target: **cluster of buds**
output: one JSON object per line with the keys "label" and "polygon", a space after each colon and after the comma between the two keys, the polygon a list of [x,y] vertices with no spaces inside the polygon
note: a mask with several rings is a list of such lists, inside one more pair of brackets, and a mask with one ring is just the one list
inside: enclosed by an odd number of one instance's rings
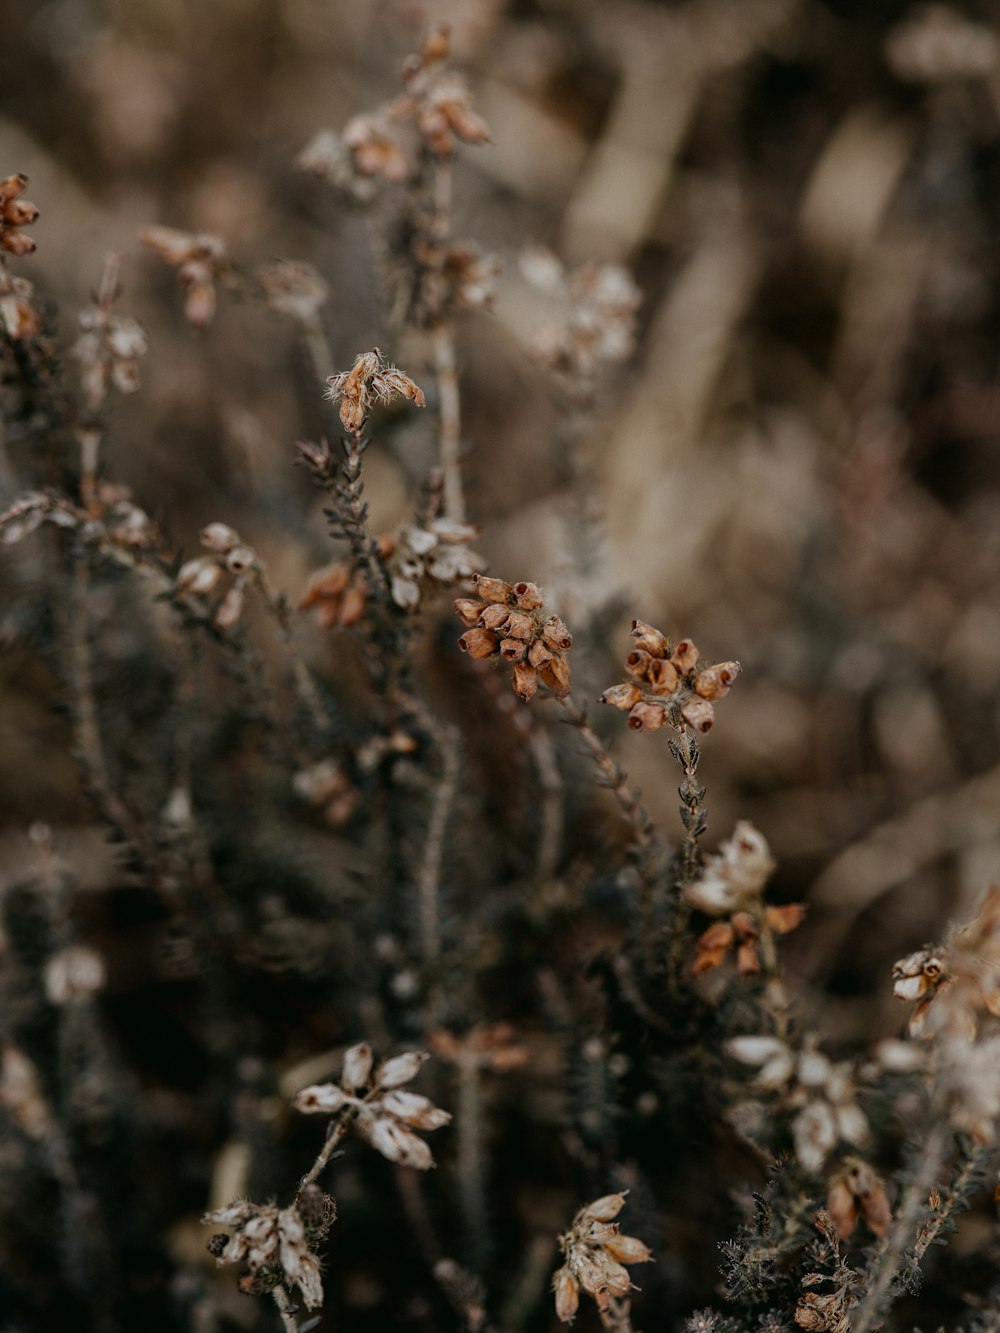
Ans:
{"label": "cluster of buds", "polygon": [[589,263],[568,274],[556,256],[543,247],[536,247],[522,255],[521,268],[526,278],[545,295],[554,314],[543,326],[536,340],[537,351],[545,363],[567,381],[582,387],[592,383],[604,368],[627,361],[634,351],[636,314],[641,301],[641,293],[628,272],[618,265],[598,265]]}
{"label": "cluster of buds", "polygon": [[459,141],[479,145],[491,137],[485,121],[472,109],[469,91],[461,78],[446,68],[450,52],[448,29],[440,26],[429,35],[421,50],[407,57],[402,70],[403,93],[372,111],[352,117],[340,134],[324,130],[307,145],[296,160],[299,167],[351,193],[359,202],[369,202],[376,196],[379,182],[402,183],[419,169],[413,146],[414,131],[418,143],[440,159],[452,156]]}
{"label": "cluster of buds", "polygon": [[557,1317],[564,1322],[572,1322],[578,1310],[581,1289],[592,1297],[602,1312],[607,1310],[612,1299],[625,1297],[634,1287],[625,1265],[647,1262],[651,1259],[651,1252],[640,1239],[620,1234],[620,1227],[614,1220],[625,1204],[625,1193],[616,1193],[601,1197],[578,1212],[569,1231],[558,1238],[565,1263],[554,1275],[553,1284]]}
{"label": "cluster of buds", "polygon": [[546,615],[543,598],[536,583],[522,582],[512,585],[493,577],[478,574],[472,581],[478,594],[477,598],[458,598],[455,603],[456,614],[468,628],[458,641],[459,647],[475,659],[499,657],[511,663],[514,671],[513,688],[518,697],[526,701],[534,697],[540,680],[558,697],[565,697],[571,689],[571,673],[567,655],[573,639],[560,617]]}
{"label": "cluster of buds", "polygon": [[251,1272],[240,1283],[241,1290],[250,1294],[265,1294],[279,1286],[298,1287],[304,1304],[309,1310],[322,1306],[323,1292],[319,1262],[313,1250],[326,1235],[336,1216],[334,1200],[314,1185],[306,1187],[294,1205],[280,1210],[275,1204],[261,1205],[242,1200],[210,1212],[202,1219],[205,1224],[232,1228],[232,1234],[217,1233],[207,1246],[219,1264],[246,1264]]}
{"label": "cluster of buds", "polygon": [[79,529],[87,542],[107,550],[130,551],[153,548],[159,540],[159,534],[153,521],[145,511],[131,501],[129,488],[123,486],[100,482],[96,490],[94,512],[88,512],[55,495],[45,492],[30,492],[22,496],[0,515],[0,544],[13,545],[32,533],[45,521],[58,527]]}
{"label": "cluster of buds", "polygon": [[426,400],[423,392],[412,379],[394,366],[388,364],[380,349],[376,348],[369,352],[360,354],[350,370],[328,377],[326,397],[334,401],[340,401],[340,419],[345,431],[359,439],[362,435],[372,408],[377,404],[388,405],[400,398],[414,402],[417,407],[424,408]]}
{"label": "cluster of buds", "polygon": [[198,328],[207,326],[214,317],[216,306],[216,282],[229,271],[225,242],[219,237],[209,234],[195,234],[161,226],[149,226],[140,232],[140,241],[148,246],[166,263],[176,268],[178,279],[185,291],[185,317],[192,326]]}
{"label": "cluster of buds", "polygon": [[304,326],[313,323],[329,295],[329,287],[316,268],[306,262],[282,260],[268,266],[259,268],[256,273],[268,307],[276,313],[295,320]]}
{"label": "cluster of buds", "polygon": [[489,307],[493,299],[500,270],[500,260],[495,254],[484,252],[472,242],[460,241],[441,248],[427,241],[420,241],[415,248],[415,256],[420,266],[439,275],[443,288],[441,295],[442,304],[449,309],[475,310]]}
{"label": "cluster of buds", "polygon": [[[750,1086],[755,1092],[777,1094],[776,1102],[768,1111],[769,1120],[778,1111],[793,1113],[791,1131],[797,1159],[808,1173],[818,1176],[831,1152],[843,1141],[857,1147],[863,1146],[869,1139],[868,1121],[857,1102],[853,1067],[848,1063],[833,1063],[809,1042],[797,1051],[781,1038],[767,1035],[748,1035],[730,1039],[724,1048],[731,1057],[758,1070]],[[761,1110],[758,1104],[752,1103],[739,1109],[735,1118],[742,1121],[746,1112]]]}
{"label": "cluster of buds", "polygon": [[449,1124],[451,1115],[431,1102],[427,1097],[401,1089],[415,1077],[428,1055],[416,1052],[405,1053],[376,1065],[370,1044],[360,1042],[345,1053],[339,1083],[312,1085],[301,1090],[294,1099],[297,1109],[303,1113],[339,1115],[361,1137],[390,1161],[424,1170],[434,1166],[430,1148],[413,1130],[430,1131]]}
{"label": "cluster of buds", "polygon": [[740,670],[739,662],[731,661],[708,665],[702,663],[697,649],[690,639],[681,639],[675,644],[660,631],[640,620],[632,620],[631,634],[636,643],[624,662],[629,680],[604,691],[599,700],[628,714],[628,726],[633,730],[654,731],[668,724],[680,731],[686,726],[699,733],[707,732],[714,723],[713,703],[727,694]]}
{"label": "cluster of buds", "polygon": [[475,1067],[497,1073],[505,1073],[522,1067],[530,1060],[527,1047],[515,1039],[515,1027],[508,1022],[478,1025],[460,1036],[444,1029],[435,1030],[428,1035],[428,1043],[437,1055],[458,1067]]}
{"label": "cluster of buds", "polygon": [[18,257],[30,254],[37,248],[37,243],[23,232],[22,228],[32,225],[38,219],[39,211],[35,205],[21,198],[28,185],[28,178],[20,172],[0,180],[0,249]]}
{"label": "cluster of buds", "polygon": [[752,975],[761,971],[760,938],[762,928],[776,935],[787,934],[802,922],[806,910],[804,904],[764,905],[763,889],[774,867],[767,843],[762,834],[748,821],[739,821],[731,838],[722,844],[717,854],[708,858],[698,878],[683,888],[684,896],[689,905],[709,916],[719,918],[699,937],[693,970],[696,975],[715,969],[734,948],[740,975]]}
{"label": "cluster of buds", "polygon": [[34,287],[25,279],[11,275],[0,266],[0,325],[12,340],[24,340],[35,337],[41,330],[41,320],[34,303]]}
{"label": "cluster of buds", "polygon": [[211,554],[193,558],[182,565],[175,578],[174,591],[178,596],[207,598],[227,574],[233,576],[232,582],[213,612],[213,623],[219,630],[231,629],[240,619],[245,605],[246,587],[260,570],[255,551],[243,541],[235,530],[222,522],[213,522],[200,531],[200,542]]}
{"label": "cluster of buds", "polygon": [[79,321],[83,331],[72,348],[72,355],[80,363],[82,391],[88,412],[93,415],[100,409],[111,385],[122,394],[134,393],[140,386],[139,361],[149,350],[145,332],[136,320],[111,314],[110,300],[102,300],[80,312]]}
{"label": "cluster of buds", "polygon": [[[388,578],[391,600],[404,611],[416,611],[426,594],[438,587],[451,587],[472,577],[485,567],[485,560],[466,545],[478,535],[478,528],[439,517],[423,525],[405,525],[395,533],[383,535],[376,539],[376,551]],[[349,627],[362,619],[370,594],[369,582],[365,572],[352,562],[336,561],[313,575],[299,604],[300,609],[312,609],[320,628]]]}

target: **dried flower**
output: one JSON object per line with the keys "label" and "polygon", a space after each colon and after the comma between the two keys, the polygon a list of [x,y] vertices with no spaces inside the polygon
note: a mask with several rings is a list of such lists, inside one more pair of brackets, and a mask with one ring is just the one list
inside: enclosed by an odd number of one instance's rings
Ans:
{"label": "dried flower", "polygon": [[24,340],[35,337],[41,329],[41,320],[34,303],[34,288],[26,279],[12,276],[0,267],[0,323],[12,340]]}
{"label": "dried flower", "polygon": [[399,398],[411,401],[421,408],[425,406],[425,396],[419,387],[411,378],[388,363],[380,350],[375,347],[371,352],[359,354],[351,370],[328,377],[327,397],[335,401],[340,400],[340,419],[346,431],[358,437],[363,433],[373,404],[388,404]]}
{"label": "dried flower", "polygon": [[304,324],[314,321],[329,295],[329,287],[315,267],[302,261],[280,260],[272,265],[258,269],[256,275],[262,287],[268,306],[274,311]]}
{"label": "dried flower", "polygon": [[714,714],[711,700],[723,698],[741,669],[736,661],[700,667],[698,650],[690,639],[682,639],[674,646],[666,635],[645,622],[635,619],[630,632],[636,644],[625,659],[625,670],[631,680],[604,691],[598,700],[628,714],[628,725],[632,730],[655,731],[668,724],[678,731],[688,727],[703,734],[713,726]]}
{"label": "dried flower", "polygon": [[262,1205],[241,1201],[207,1213],[203,1219],[204,1224],[233,1227],[232,1235],[222,1244],[222,1237],[209,1242],[219,1265],[246,1262],[255,1281],[249,1289],[262,1293],[284,1284],[290,1288],[297,1286],[308,1310],[322,1306],[323,1292],[319,1262],[311,1248],[328,1228],[335,1214],[332,1208],[328,1209],[319,1227],[307,1225],[297,1206],[280,1209],[274,1204]]}
{"label": "dried flower", "polygon": [[684,889],[685,898],[691,906],[711,916],[723,916],[745,909],[758,901],[774,866],[767,843],[762,834],[749,821],[739,821],[730,839],[721,845],[718,853],[708,859],[699,878]]}
{"label": "dried flower", "polygon": [[28,176],[18,173],[0,180],[0,248],[18,257],[30,254],[37,248],[36,242],[22,232],[22,228],[32,225],[38,219],[39,211],[35,205],[21,198],[28,185]]}
{"label": "dried flower", "polygon": [[99,302],[82,311],[79,318],[83,332],[72,348],[72,355],[80,363],[82,388],[88,411],[96,413],[105,399],[110,385],[123,394],[133,393],[140,387],[138,362],[147,352],[148,344],[144,330],[138,322],[130,318],[112,315],[109,303]]}
{"label": "dried flower", "polygon": [[858,1157],[850,1156],[845,1158],[835,1174],[831,1177],[827,1199],[827,1209],[842,1240],[853,1234],[859,1218],[863,1216],[871,1231],[878,1237],[885,1235],[892,1217],[883,1181],[871,1165]]}
{"label": "dried flower", "polygon": [[524,581],[513,585],[493,577],[477,575],[472,579],[480,600],[461,598],[455,602],[455,611],[469,628],[458,640],[459,647],[475,660],[499,655],[513,664],[515,694],[523,700],[529,701],[537,691],[539,683],[543,683],[559,698],[565,697],[571,689],[571,670],[566,656],[572,644],[572,638],[564,622],[558,616],[546,616],[538,585]]}
{"label": "dried flower", "polygon": [[553,1283],[557,1316],[564,1322],[571,1322],[577,1312],[581,1288],[593,1298],[601,1311],[607,1310],[611,1299],[624,1297],[634,1288],[625,1265],[650,1261],[652,1256],[647,1246],[638,1238],[621,1235],[619,1224],[612,1222],[625,1204],[625,1193],[618,1193],[602,1197],[579,1211],[574,1218],[571,1230],[559,1237],[559,1245],[566,1263],[554,1274]]}
{"label": "dried flower", "polygon": [[361,1043],[347,1050],[344,1058],[340,1084],[330,1083],[306,1087],[297,1094],[294,1105],[303,1113],[347,1114],[351,1128],[390,1161],[424,1170],[434,1166],[430,1148],[413,1130],[432,1131],[449,1123],[452,1116],[421,1095],[398,1090],[416,1076],[427,1057],[426,1053],[408,1052],[376,1066],[368,1043]]}
{"label": "dried flower", "polygon": [[164,262],[177,268],[179,281],[186,291],[185,304],[185,316],[193,327],[205,327],[214,317],[216,305],[215,287],[217,280],[229,271],[225,243],[221,238],[208,234],[194,234],[162,226],[148,226],[140,232],[140,241],[152,248]]}

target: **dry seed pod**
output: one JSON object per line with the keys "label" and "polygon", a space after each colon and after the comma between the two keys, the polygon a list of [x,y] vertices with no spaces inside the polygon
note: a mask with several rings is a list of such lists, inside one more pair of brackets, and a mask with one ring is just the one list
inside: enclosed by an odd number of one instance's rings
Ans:
{"label": "dry seed pod", "polygon": [[527,645],[521,640],[506,638],[500,641],[499,649],[501,656],[511,662],[522,662],[526,655]]}
{"label": "dry seed pod", "polygon": [[473,659],[482,659],[492,656],[497,653],[499,646],[499,637],[492,631],[478,626],[470,629],[458,639],[458,646]]}
{"label": "dry seed pod", "polygon": [[628,654],[625,660],[625,667],[627,674],[638,680],[645,680],[647,676],[652,660],[651,656],[647,651],[640,649],[635,649]]}
{"label": "dry seed pod", "polygon": [[539,669],[540,678],[553,692],[557,697],[564,698],[569,694],[571,687],[571,669],[567,660],[560,656],[555,656],[543,663]]}
{"label": "dry seed pod", "polygon": [[620,711],[626,712],[642,700],[642,692],[637,685],[629,682],[607,688],[599,697],[599,702],[611,705]]}
{"label": "dry seed pod", "polygon": [[671,661],[661,658],[654,658],[649,664],[646,676],[650,689],[654,694],[663,696],[675,694],[680,684],[680,677],[676,668]]}
{"label": "dry seed pod", "polygon": [[693,699],[684,704],[681,710],[681,714],[684,720],[693,730],[703,733],[709,731],[714,722],[714,711],[711,704],[707,700]]}
{"label": "dry seed pod", "polygon": [[500,579],[483,575],[475,575],[472,581],[476,586],[478,593],[482,599],[489,603],[502,602],[509,604],[513,597],[513,590],[510,585]]}
{"label": "dry seed pod", "polygon": [[662,705],[641,701],[633,706],[629,712],[627,725],[631,729],[649,732],[658,730],[667,722],[667,715],[666,710]]}
{"label": "dry seed pod", "polygon": [[693,681],[693,689],[701,697],[710,701],[718,700],[727,694],[740,670],[740,663],[732,661],[713,665],[696,674]]}
{"label": "dry seed pod", "polygon": [[481,616],[486,607],[485,603],[477,599],[459,598],[454,601],[454,608],[456,613],[465,625],[471,628],[478,625]]}
{"label": "dry seed pod", "polygon": [[535,668],[522,662],[514,663],[514,689],[516,694],[526,702],[533,698],[538,689],[537,678],[538,674]]}
{"label": "dry seed pod", "polygon": [[514,585],[513,591],[519,608],[526,611],[540,609],[544,603],[540,590],[536,584],[529,582],[520,582]]}
{"label": "dry seed pod", "polygon": [[430,1057],[427,1053],[415,1052],[408,1052],[384,1062],[377,1072],[375,1082],[377,1087],[383,1089],[393,1089],[411,1081],[416,1075],[425,1061]]}
{"label": "dry seed pod", "polygon": [[670,650],[670,643],[668,638],[660,631],[647,623],[637,619],[633,619],[630,632],[636,641],[636,648],[644,650],[654,657],[662,657],[668,655]]}
{"label": "dry seed pod", "polygon": [[484,627],[491,630],[500,630],[508,624],[511,613],[508,607],[501,603],[494,603],[485,607],[480,614],[479,623]]}
{"label": "dry seed pod", "polygon": [[342,1085],[351,1092],[357,1091],[365,1086],[370,1078],[373,1065],[373,1054],[371,1046],[365,1042],[353,1045],[346,1051],[343,1059],[341,1079]]}
{"label": "dry seed pod", "polygon": [[680,674],[685,675],[694,669],[697,664],[699,656],[698,650],[692,640],[686,638],[679,641],[674,648],[670,659]]}

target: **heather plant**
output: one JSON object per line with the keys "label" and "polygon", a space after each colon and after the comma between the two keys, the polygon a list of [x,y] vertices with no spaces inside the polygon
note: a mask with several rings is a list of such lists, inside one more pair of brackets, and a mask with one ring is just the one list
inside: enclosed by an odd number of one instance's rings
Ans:
{"label": "heather plant", "polygon": [[[98,844],[123,917],[102,936],[82,924],[88,862],[39,821],[29,831],[32,866],[5,896],[0,1159],[7,1328],[313,1329],[323,1327],[520,1330],[578,1326],[756,1333],[911,1328],[926,1272],[964,1303],[958,1326],[972,1333],[1000,1327],[995,1241],[987,1216],[1000,1106],[1000,889],[990,888],[969,923],[887,965],[884,986],[913,1008],[905,1035],[864,1045],[827,1029],[784,963],[785,940],[807,919],[803,887],[783,881],[761,820],[711,824],[712,747],[751,672],[713,643],[711,656],[624,609],[625,679],[597,693],[588,682],[614,670],[591,630],[623,597],[569,614],[587,578],[535,582],[534,551],[496,573],[489,546],[490,497],[469,488],[461,371],[466,312],[488,308],[500,261],[452,232],[463,157],[505,131],[479,114],[441,26],[403,63],[400,92],[302,149],[297,166],[342,207],[364,212],[382,268],[384,335],[337,366],[330,344],[337,294],[325,275],[294,257],[245,269],[222,236],[150,224],[140,241],[175,273],[191,336],[209,340],[225,315],[253,309],[294,324],[308,370],[317,438],[286,437],[287,460],[318,489],[337,556],[290,585],[254,533],[215,494],[194,554],[174,544],[168,514],[114,478],[110,452],[118,397],[140,402],[158,334],[128,315],[121,256],[109,256],[73,341],[63,344],[30,278],[36,210],[23,174],[0,181],[0,407],[35,448],[0,517],[10,583],[32,607],[82,786],[108,841]],[[636,346],[639,287],[620,265],[588,263],[573,271],[537,247],[521,263],[550,299],[536,343],[560,417],[559,468],[578,510],[573,576],[595,557],[585,537],[602,526],[585,436],[613,408],[615,377]],[[412,470],[405,519],[374,530],[368,488],[373,455],[423,438],[426,467]],[[677,823],[657,821],[618,755],[630,732],[649,747],[658,783],[677,789]],[[157,935],[150,979],[115,944],[132,923]],[[177,1087],[155,1087],[148,1045],[176,1045]],[[900,37],[898,60],[929,58]]]}

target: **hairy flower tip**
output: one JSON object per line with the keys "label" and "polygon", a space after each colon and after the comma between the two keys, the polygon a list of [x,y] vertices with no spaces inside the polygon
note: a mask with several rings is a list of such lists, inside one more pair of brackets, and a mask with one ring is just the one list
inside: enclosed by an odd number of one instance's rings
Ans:
{"label": "hairy flower tip", "polygon": [[216,283],[229,269],[225,243],[220,237],[205,233],[196,234],[162,226],[149,226],[140,231],[139,240],[151,248],[164,262],[177,269],[178,280],[185,291],[185,316],[193,327],[204,327],[213,319],[216,307]]}
{"label": "hairy flower tip", "polygon": [[571,690],[571,668],[566,656],[572,645],[572,636],[560,617],[546,614],[543,595],[535,583],[524,581],[512,585],[492,576],[477,574],[472,579],[478,598],[458,598],[454,604],[456,613],[468,628],[458,641],[459,647],[471,657],[480,659],[499,656],[513,666],[513,690],[523,701],[530,701],[542,683],[557,697],[565,698]]}
{"label": "hairy flower tip", "polygon": [[25,256],[35,251],[37,244],[20,229],[35,223],[39,215],[38,208],[21,197],[28,186],[28,177],[19,173],[0,179],[0,248],[17,257]]}
{"label": "hairy flower tip", "polygon": [[211,1211],[203,1217],[203,1223],[234,1228],[231,1237],[213,1236],[208,1246],[219,1264],[246,1263],[251,1276],[240,1280],[241,1289],[263,1294],[280,1284],[298,1288],[306,1308],[315,1309],[322,1305],[323,1293],[319,1263],[310,1246],[310,1238],[320,1239],[319,1233],[311,1232],[296,1205],[280,1210],[275,1204],[259,1205],[245,1201],[239,1201],[224,1208]]}
{"label": "hairy flower tip", "polygon": [[356,436],[362,435],[373,406],[377,403],[389,404],[400,398],[410,401],[422,409],[426,401],[423,392],[411,378],[387,362],[381,350],[375,347],[371,352],[359,354],[351,369],[328,377],[326,397],[334,401],[340,401],[340,419],[346,431]]}
{"label": "hairy flower tip", "polygon": [[626,1264],[647,1262],[653,1257],[647,1246],[638,1238],[620,1234],[620,1226],[614,1220],[625,1204],[625,1193],[617,1193],[601,1197],[577,1212],[570,1230],[559,1238],[559,1246],[565,1261],[553,1280],[557,1316],[564,1322],[571,1322],[577,1311],[581,1289],[592,1297],[601,1311],[607,1310],[611,1299],[625,1296],[633,1287]]}
{"label": "hairy flower tip", "polygon": [[759,902],[764,886],[774,867],[769,848],[762,834],[749,821],[739,821],[730,839],[723,843],[716,855],[708,858],[701,876],[683,891],[688,904],[712,916],[725,916]]}

